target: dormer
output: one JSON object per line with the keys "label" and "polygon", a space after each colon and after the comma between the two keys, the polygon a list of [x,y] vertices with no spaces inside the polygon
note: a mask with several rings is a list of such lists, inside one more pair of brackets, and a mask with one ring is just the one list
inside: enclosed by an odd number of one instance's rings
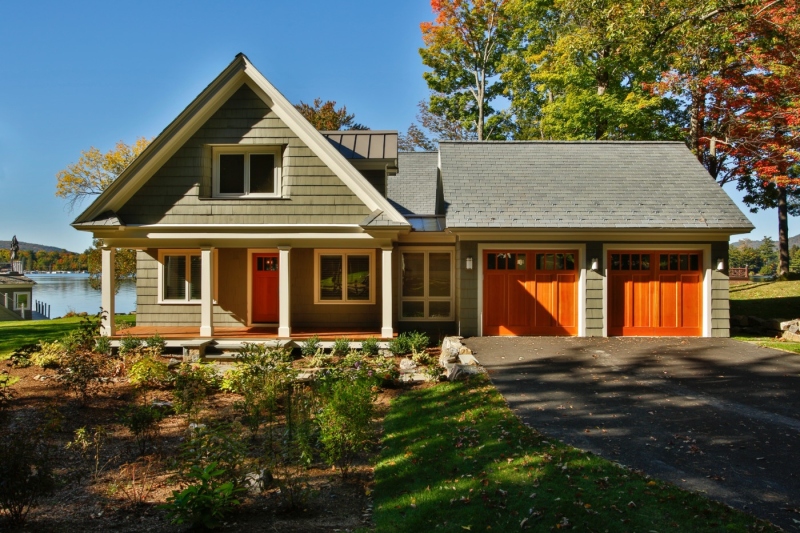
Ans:
{"label": "dormer", "polygon": [[387,187],[387,177],[397,174],[398,142],[398,131],[360,130],[347,130],[345,131],[320,131],[328,140],[367,180],[382,196],[386,197]]}

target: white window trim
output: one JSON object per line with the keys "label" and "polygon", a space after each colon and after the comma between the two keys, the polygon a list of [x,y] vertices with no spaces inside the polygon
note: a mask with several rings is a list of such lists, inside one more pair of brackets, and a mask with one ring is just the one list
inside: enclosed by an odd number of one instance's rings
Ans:
{"label": "white window trim", "polygon": [[27,305],[25,308],[27,310],[31,310],[31,292],[25,292],[13,292],[13,302],[14,310],[19,310],[23,309],[19,306],[19,302],[18,300],[19,296],[26,296],[28,300]]}
{"label": "white window trim", "polygon": [[[315,249],[314,256],[314,304],[327,305],[374,305],[376,302],[376,282],[375,278],[376,264],[376,256],[375,249]],[[342,284],[342,300],[320,300],[320,259],[322,255],[327,256],[342,256],[343,279],[347,277],[347,256],[352,255],[368,256],[370,264],[369,267],[369,282],[370,300],[347,300],[347,295],[346,284]],[[387,265],[382,268],[391,268],[391,265]]]}
{"label": "white window trim", "polygon": [[[250,145],[225,145],[212,147],[212,196],[218,198],[282,198],[282,185],[281,181],[282,171],[282,146]],[[245,154],[244,179],[244,194],[232,193],[220,193],[219,189],[220,185],[220,154]],[[274,154],[274,193],[249,193],[250,179],[249,173],[251,154]]]}
{"label": "white window trim", "polygon": [[[400,256],[399,260],[400,268],[398,298],[398,320],[406,322],[415,322],[419,321],[432,322],[453,321],[455,317],[455,250],[451,248],[409,247],[404,247],[397,250]],[[450,263],[451,267],[450,278],[450,297],[432,297],[427,295],[429,288],[429,253],[446,253],[450,254]],[[424,253],[424,290],[426,295],[421,297],[417,296],[413,297],[408,296],[403,296],[402,291],[403,277],[402,266],[404,253]],[[413,302],[424,302],[425,317],[403,317],[403,302]],[[436,317],[432,318],[428,317],[429,313],[429,302],[443,302],[450,301],[450,313],[448,317]]]}
{"label": "white window trim", "polygon": [[[190,284],[191,266],[189,258],[193,256],[200,257],[202,252],[198,249],[196,250],[178,249],[160,249],[158,253],[158,270],[157,303],[171,305],[201,305],[202,299],[198,299],[194,300],[190,299]],[[164,299],[164,256],[187,256],[186,269],[186,299],[182,300],[170,300]],[[214,275],[213,304],[217,304],[218,298],[218,249],[213,249],[213,256],[214,263],[213,270]]]}

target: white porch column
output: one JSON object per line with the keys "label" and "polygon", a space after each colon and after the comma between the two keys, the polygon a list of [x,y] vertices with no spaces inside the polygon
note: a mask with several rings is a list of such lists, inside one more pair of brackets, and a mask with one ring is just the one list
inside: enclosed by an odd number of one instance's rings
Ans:
{"label": "white porch column", "polygon": [[278,246],[279,254],[279,260],[278,264],[279,274],[279,321],[278,336],[282,338],[288,338],[291,336],[290,315],[290,254],[291,246]]}
{"label": "white porch column", "polygon": [[203,248],[201,251],[201,316],[200,337],[213,337],[213,321],[213,248]]}
{"label": "white porch column", "polygon": [[393,307],[392,290],[392,273],[393,269],[392,260],[392,248],[383,248],[381,265],[382,273],[382,307],[381,338],[393,338],[392,314]]}
{"label": "white porch column", "polygon": [[108,337],[115,335],[115,261],[116,249],[105,247],[101,249],[101,305],[103,313],[101,323],[101,334]]}

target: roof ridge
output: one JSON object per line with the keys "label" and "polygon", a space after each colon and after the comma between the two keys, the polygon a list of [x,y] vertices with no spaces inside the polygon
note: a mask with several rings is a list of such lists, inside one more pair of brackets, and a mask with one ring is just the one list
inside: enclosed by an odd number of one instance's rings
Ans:
{"label": "roof ridge", "polygon": [[627,144],[678,144],[685,145],[684,141],[654,140],[649,141],[647,140],[485,140],[481,141],[475,140],[440,140],[438,144],[475,144],[498,145],[514,145],[537,144],[614,144],[618,145]]}

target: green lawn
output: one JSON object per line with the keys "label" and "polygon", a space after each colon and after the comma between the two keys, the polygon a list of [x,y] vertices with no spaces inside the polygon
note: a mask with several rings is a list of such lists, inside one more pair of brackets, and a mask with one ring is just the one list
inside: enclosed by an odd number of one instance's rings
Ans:
{"label": "green lawn", "polygon": [[750,516],[704,498],[622,468],[610,462],[543,436],[523,425],[507,407],[500,395],[484,376],[469,383],[449,383],[406,392],[394,400],[385,420],[383,446],[376,468],[374,520],[378,532],[434,531],[518,531],[524,529],[543,531],[566,529],[615,532],[632,531],[685,531],[689,523],[693,531],[750,531],[759,526],[759,531],[779,531]]}
{"label": "green lawn", "polygon": [[730,284],[731,315],[750,315],[765,318],[800,318],[800,281],[746,283],[740,284],[734,283]]}
{"label": "green lawn", "polygon": [[[40,341],[51,341],[60,339],[71,331],[77,328],[81,321],[81,317],[73,317],[49,320],[33,321],[20,321],[0,322],[0,359],[3,359],[16,349],[27,344],[34,344]],[[135,324],[135,315],[121,315],[116,317],[117,322]]]}

